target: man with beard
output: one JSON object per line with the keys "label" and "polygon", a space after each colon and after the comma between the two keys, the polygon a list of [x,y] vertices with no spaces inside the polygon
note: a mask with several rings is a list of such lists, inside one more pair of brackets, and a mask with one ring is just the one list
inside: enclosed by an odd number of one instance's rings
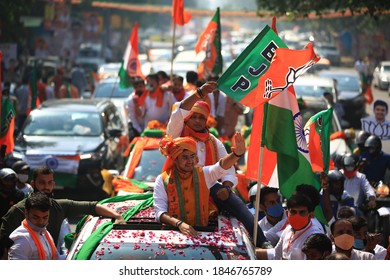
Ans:
{"label": "man with beard", "polygon": [[184,80],[182,76],[176,75],[173,76],[173,77],[172,91],[174,103],[176,102],[180,102],[181,101],[189,96],[189,93],[185,91],[183,84]]}
{"label": "man with beard", "polygon": [[[51,204],[49,222],[47,229],[51,234],[55,243],[61,242],[58,238],[63,220],[70,217],[79,217],[85,215],[96,215],[115,219],[115,223],[126,223],[120,214],[104,205],[97,204],[97,201],[77,201],[65,199],[56,199],[52,198],[55,184],[54,179],[54,171],[45,166],[34,169],[33,177],[31,184],[33,187],[35,192],[44,192],[50,199]],[[9,236],[21,223],[25,217],[25,200],[23,200],[10,208],[8,212],[2,217],[2,223],[0,231],[0,255],[4,254],[4,249],[7,249],[7,245],[9,245]]]}
{"label": "man with beard", "polygon": [[59,255],[54,244],[53,238],[46,229],[50,214],[50,199],[43,193],[37,192],[31,194],[25,201],[25,217],[20,226],[11,233],[10,238],[13,242],[8,253],[8,260],[55,260],[59,258]]}
{"label": "man with beard", "polygon": [[126,107],[128,114],[129,139],[130,142],[135,137],[139,136],[145,128],[142,107],[144,105],[146,96],[148,95],[148,91],[146,89],[145,82],[142,78],[138,76],[134,78],[133,84],[134,92],[130,94],[126,101]]}

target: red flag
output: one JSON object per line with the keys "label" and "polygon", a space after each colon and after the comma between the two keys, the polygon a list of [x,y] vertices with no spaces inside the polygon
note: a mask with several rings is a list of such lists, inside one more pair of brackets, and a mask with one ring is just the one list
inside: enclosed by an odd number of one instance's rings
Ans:
{"label": "red flag", "polygon": [[173,0],[172,5],[172,17],[174,22],[179,25],[183,25],[189,22],[192,16],[189,12],[184,11],[184,0]]}

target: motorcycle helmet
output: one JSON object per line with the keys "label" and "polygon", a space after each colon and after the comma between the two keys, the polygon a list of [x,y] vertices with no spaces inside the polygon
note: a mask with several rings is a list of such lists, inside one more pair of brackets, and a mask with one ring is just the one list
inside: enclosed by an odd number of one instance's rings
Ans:
{"label": "motorcycle helmet", "polygon": [[345,154],[342,161],[343,165],[343,169],[347,171],[353,171],[357,169],[358,169],[359,164],[359,160],[357,155],[352,154],[348,153],[349,154]]}
{"label": "motorcycle helmet", "polygon": [[356,144],[359,148],[360,152],[361,151],[365,150],[365,142],[370,135],[371,137],[371,134],[365,131],[361,131],[357,134],[356,139]]}
{"label": "motorcycle helmet", "polygon": [[380,138],[374,135],[372,135],[368,137],[364,144],[366,151],[371,155],[376,155],[380,153],[382,149],[382,144]]}
{"label": "motorcycle helmet", "polygon": [[338,170],[330,170],[328,176],[329,182],[342,181],[346,180],[345,179],[344,175]]}

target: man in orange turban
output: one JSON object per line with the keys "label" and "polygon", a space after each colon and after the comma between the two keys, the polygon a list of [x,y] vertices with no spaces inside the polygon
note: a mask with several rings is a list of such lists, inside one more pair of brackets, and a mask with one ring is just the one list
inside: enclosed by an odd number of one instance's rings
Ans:
{"label": "man in orange turban", "polygon": [[[207,127],[207,119],[210,114],[210,107],[204,101],[208,95],[216,89],[217,85],[216,81],[209,81],[193,92],[193,94],[186,98],[178,104],[172,113],[167,126],[167,135],[171,135],[174,138],[188,136],[196,141],[198,166],[208,166],[216,163],[227,154],[224,144],[210,133]],[[254,230],[254,226],[253,216],[242,200],[230,189],[237,184],[238,180],[235,173],[235,168],[232,166],[221,178],[221,184],[216,179],[210,191],[210,194],[214,202],[220,211],[224,210],[228,211],[244,224],[249,233],[253,235]],[[261,234],[257,236],[256,244],[263,246],[265,237]],[[258,232],[262,231],[258,226]]]}
{"label": "man in orange turban", "polygon": [[[160,151],[174,161],[173,167],[161,174],[156,178],[154,192],[154,205],[156,213],[156,219],[162,223],[178,227],[181,232],[195,237],[197,233],[192,226],[207,226],[209,217],[209,190],[219,178],[227,172],[229,168],[235,164],[245,151],[245,141],[243,137],[240,133],[235,133],[233,141],[232,152],[213,165],[209,166],[201,167],[197,165],[198,161],[196,150],[196,141],[189,137],[181,137],[173,139],[168,136],[161,141],[160,146]],[[260,229],[259,233],[265,241],[265,237]]]}

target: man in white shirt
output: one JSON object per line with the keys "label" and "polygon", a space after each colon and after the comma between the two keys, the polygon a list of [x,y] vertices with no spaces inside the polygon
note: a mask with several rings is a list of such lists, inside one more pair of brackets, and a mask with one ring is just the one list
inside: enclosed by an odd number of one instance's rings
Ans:
{"label": "man in white shirt", "polygon": [[10,238],[14,242],[8,252],[8,260],[55,260],[59,258],[55,244],[51,235],[46,229],[46,225],[48,224],[50,211],[50,199],[43,193],[37,192],[32,194],[26,199],[25,206],[25,220],[23,220],[22,224],[11,233]]}
{"label": "man in white shirt", "polygon": [[382,140],[390,140],[390,121],[386,120],[386,116],[388,112],[388,105],[385,101],[381,100],[376,100],[373,105],[374,116],[369,116],[361,119],[362,130],[374,135],[378,136]]}
{"label": "man in white shirt", "polygon": [[267,260],[267,259],[284,260],[302,260],[306,258],[302,251],[302,247],[307,237],[315,233],[324,233],[321,229],[313,223],[311,218],[314,216],[314,207],[309,197],[299,193],[291,196],[287,201],[288,216],[287,217],[289,223],[283,231],[279,241],[274,249],[256,249],[256,254],[257,258]]}

